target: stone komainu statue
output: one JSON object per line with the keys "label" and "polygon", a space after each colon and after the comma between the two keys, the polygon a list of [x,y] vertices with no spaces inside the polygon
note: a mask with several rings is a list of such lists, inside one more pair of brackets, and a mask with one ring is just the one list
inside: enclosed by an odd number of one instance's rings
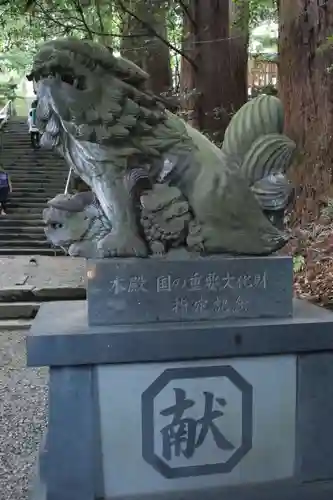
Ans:
{"label": "stone komainu statue", "polygon": [[[35,58],[30,78],[35,81],[38,95],[37,114],[42,146],[56,149],[79,176],[90,186],[98,204],[108,222],[99,236],[93,231],[97,256],[143,256],[166,252],[171,248],[182,247],[203,253],[270,254],[283,246],[288,239],[274,222],[274,214],[283,212],[290,198],[291,188],[285,174],[292,160],[296,144],[283,134],[283,110],[281,102],[276,97],[263,95],[245,104],[233,117],[226,132],[222,149],[218,148],[199,132],[188,125],[181,119],[167,111],[159,99],[146,89],[148,75],[133,63],[112,54],[111,50],[92,42],[73,39],[57,39],[44,44]],[[72,211],[70,196],[56,201],[57,211],[62,210],[65,218]],[[46,224],[52,224],[52,199],[45,213]],[[51,240],[57,244],[57,231],[53,231]]]}

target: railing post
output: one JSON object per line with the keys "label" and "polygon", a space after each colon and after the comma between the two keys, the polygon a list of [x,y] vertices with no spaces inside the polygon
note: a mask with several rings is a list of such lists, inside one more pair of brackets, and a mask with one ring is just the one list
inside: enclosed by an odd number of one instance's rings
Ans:
{"label": "railing post", "polygon": [[66,183],[65,188],[64,194],[67,194],[68,192],[69,185],[71,177],[72,171],[72,167],[70,167],[70,168],[67,179]]}
{"label": "railing post", "polygon": [[3,151],[3,131],[5,123],[8,121],[8,111],[10,103],[10,101],[8,101],[4,107],[0,110],[0,116],[2,117],[2,121],[0,124],[0,142],[1,154]]}

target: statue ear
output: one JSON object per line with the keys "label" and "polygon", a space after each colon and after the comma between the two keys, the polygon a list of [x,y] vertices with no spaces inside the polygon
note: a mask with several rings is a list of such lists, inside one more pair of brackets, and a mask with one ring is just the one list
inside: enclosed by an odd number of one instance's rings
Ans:
{"label": "statue ear", "polygon": [[93,200],[93,192],[83,192],[82,193],[78,193],[74,195],[62,194],[57,195],[56,197],[49,201],[48,200],[48,205],[57,209],[69,212],[76,213],[83,211],[87,205],[91,204]]}
{"label": "statue ear", "polygon": [[82,206],[82,209],[80,210],[84,210],[84,208],[92,203],[94,198],[94,195],[92,191],[85,191],[77,193],[73,196],[73,200],[75,197],[75,202],[79,204],[78,205]]}

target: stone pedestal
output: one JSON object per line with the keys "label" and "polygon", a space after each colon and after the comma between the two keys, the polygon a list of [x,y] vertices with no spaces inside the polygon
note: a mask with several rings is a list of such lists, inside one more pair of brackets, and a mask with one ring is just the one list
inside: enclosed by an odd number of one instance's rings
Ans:
{"label": "stone pedestal", "polygon": [[292,301],[292,259],[272,257],[252,259],[219,257],[214,259],[172,260],[111,260],[88,262],[88,302],[52,303],[42,305],[27,340],[28,366],[50,366],[48,431],[40,451],[37,480],[32,490],[32,500],[106,500],[127,498],[180,500],[233,498],[237,500],[330,499],[333,493],[333,435],[331,431],[331,417],[333,409],[333,314],[302,301]]}

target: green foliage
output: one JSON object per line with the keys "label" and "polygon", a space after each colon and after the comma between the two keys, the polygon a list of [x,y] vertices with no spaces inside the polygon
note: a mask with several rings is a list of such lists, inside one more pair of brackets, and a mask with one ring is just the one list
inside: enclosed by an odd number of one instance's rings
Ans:
{"label": "green foliage", "polygon": [[269,85],[259,86],[253,86],[251,89],[251,93],[250,98],[252,99],[262,94],[269,95],[277,96],[278,94],[277,88],[272,84],[267,84]]}
{"label": "green foliage", "polygon": [[[265,21],[277,21],[277,4],[276,0],[249,0],[249,24],[250,30],[256,27]],[[236,4],[242,4],[245,0],[231,0]]]}
{"label": "green foliage", "polygon": [[322,210],[322,215],[323,217],[328,219],[331,220],[333,219],[333,199],[331,198],[329,198],[327,202],[327,206]]}
{"label": "green foliage", "polygon": [[[253,28],[261,23],[265,21],[277,21],[277,4],[275,0],[249,0],[250,8],[250,27]],[[241,1],[237,0],[235,1]]]}
{"label": "green foliage", "polygon": [[[23,73],[30,64],[39,44],[48,39],[63,36],[75,36],[79,38],[87,38],[96,40],[108,45],[112,45],[112,36],[120,36],[120,19],[118,13],[111,8],[111,2],[100,0],[85,2],[77,0],[40,0],[33,2],[29,2],[30,6],[29,11],[25,10],[27,4],[25,0],[16,1],[2,1],[0,5],[0,26],[1,30],[0,43],[0,66],[2,70],[9,70],[15,69]],[[85,7],[81,6],[85,3],[89,4]]]}
{"label": "green foliage", "polygon": [[[21,74],[27,72],[39,44],[47,39],[68,35],[91,39],[112,47],[116,50],[120,50],[121,36],[129,16],[128,12],[133,12],[138,2],[146,2],[144,0],[0,0],[0,70],[5,71],[15,71]],[[182,48],[184,35],[183,24],[183,19],[187,17],[190,0],[165,0],[168,6],[167,25],[168,45],[175,48],[171,52],[171,61],[175,82],[180,72],[180,52]],[[275,0],[249,0],[250,14],[249,21],[247,13],[243,23],[249,22],[250,29],[264,21],[276,19],[276,9]],[[134,40],[133,45],[137,47],[143,47],[154,35],[153,31],[145,37],[133,35]],[[232,0],[236,3],[248,0]]]}
{"label": "green foliage", "polygon": [[300,255],[294,255],[293,258],[293,269],[294,273],[298,273],[300,272],[304,269],[305,265],[305,260],[304,256]]}

